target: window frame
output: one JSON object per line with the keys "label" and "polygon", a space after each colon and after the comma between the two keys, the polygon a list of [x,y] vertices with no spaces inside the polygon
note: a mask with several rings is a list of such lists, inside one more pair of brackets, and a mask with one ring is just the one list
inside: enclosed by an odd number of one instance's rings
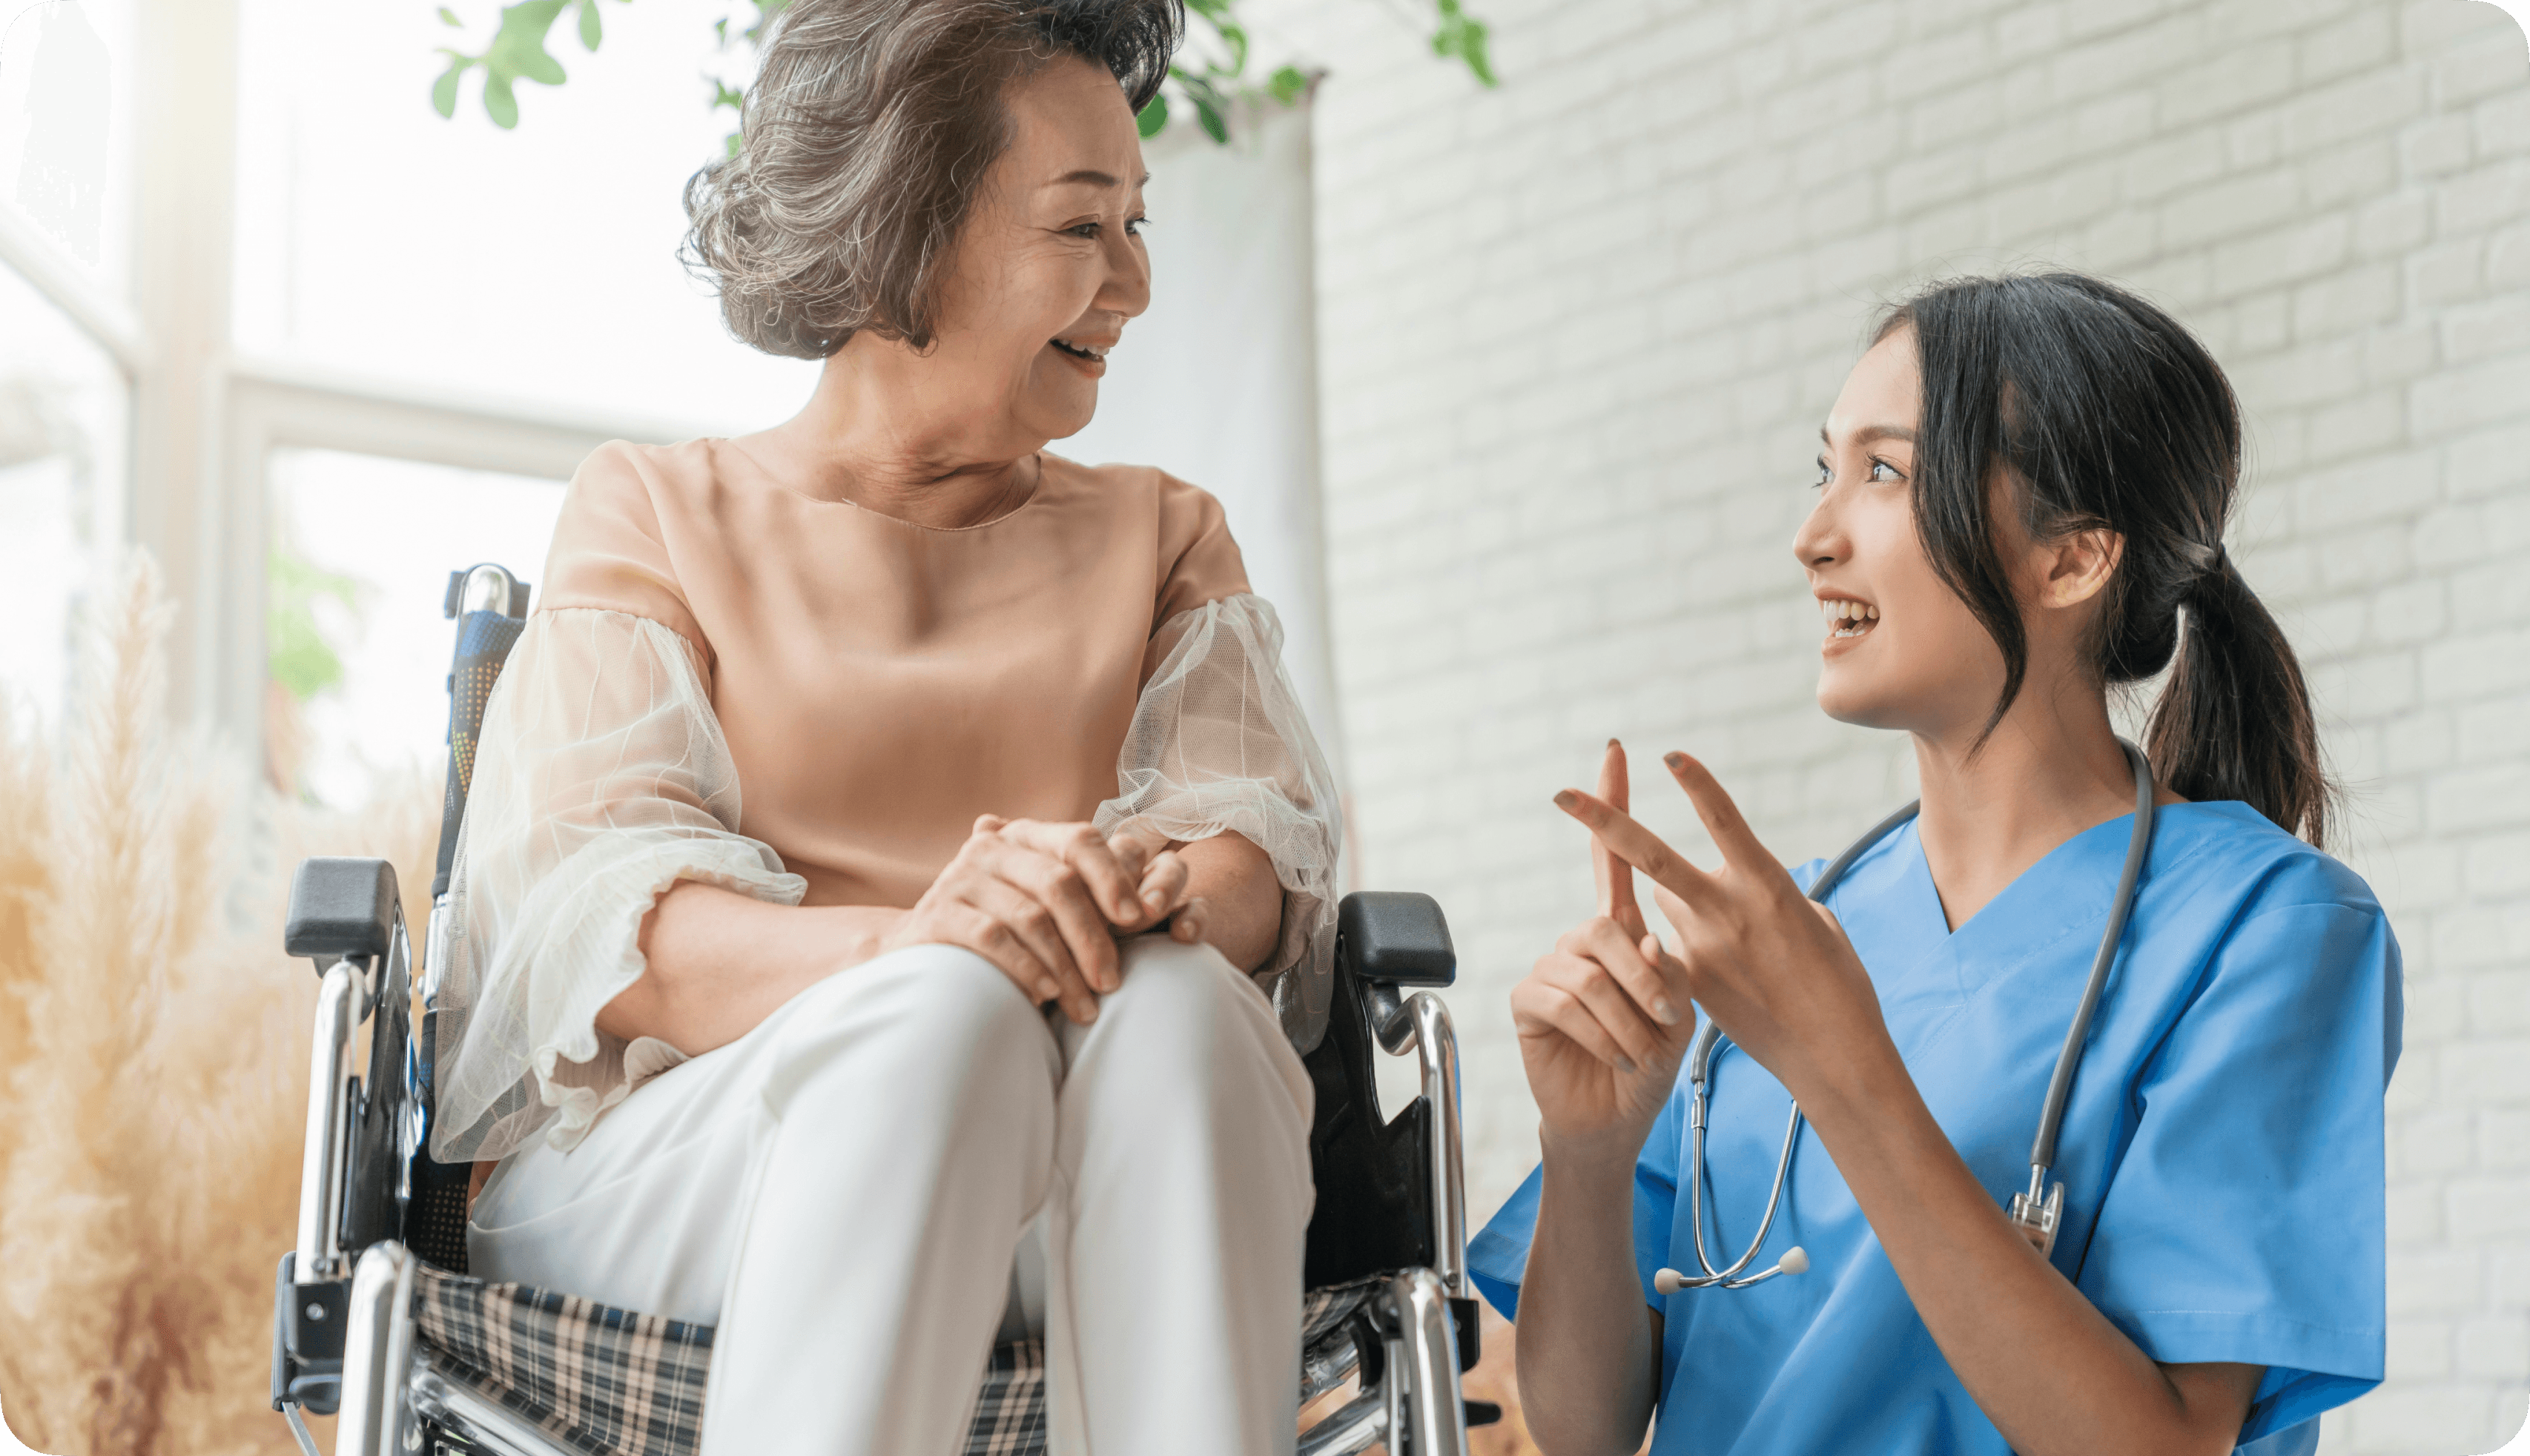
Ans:
{"label": "window frame", "polygon": [[98,284],[8,198],[0,198],[0,266],[12,270],[108,354],[121,376],[128,403],[120,480],[107,482],[96,532],[99,546],[148,546],[183,616],[169,642],[171,697],[177,714],[258,750],[264,739],[265,620],[271,458],[279,449],[323,449],[468,469],[566,479],[594,448],[612,439],[657,438],[672,422],[638,417],[614,418],[323,371],[284,359],[241,357],[233,348],[238,0],[138,0],[131,74],[138,104],[121,122],[134,128],[131,301]]}

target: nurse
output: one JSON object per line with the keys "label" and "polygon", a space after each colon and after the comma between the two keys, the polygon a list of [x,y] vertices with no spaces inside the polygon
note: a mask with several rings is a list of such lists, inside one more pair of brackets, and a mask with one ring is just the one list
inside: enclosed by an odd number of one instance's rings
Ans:
{"label": "nurse", "polygon": [[[2383,1093],[2400,1048],[2400,954],[2379,904],[2360,879],[2323,852],[2329,805],[2307,690],[2285,638],[2220,547],[2237,493],[2242,429],[2231,390],[2208,352],[2165,312],[2102,281],[2062,274],[1945,283],[1891,312],[1826,420],[1815,504],[1792,544],[1828,623],[1817,697],[1831,718],[1912,734],[1922,810],[1857,856],[1819,905],[1804,897],[1825,862],[1785,871],[1695,759],[1665,760],[1720,849],[1719,866],[1697,867],[1628,817],[1622,752],[1613,743],[1600,793],[1557,796],[1594,834],[1602,912],[1566,935],[1512,996],[1526,1072],[1541,1111],[1542,1163],[1471,1247],[1476,1283],[1519,1327],[1518,1379],[1530,1430],[1549,1456],[1632,1452],[1650,1424],[1659,1456],[1813,1452],[2310,1452],[2320,1415],[2380,1381],[2385,1328]],[[2065,1188],[2053,1239],[2013,1221],[2050,1080],[2105,940],[2114,957],[2076,1058],[2049,1174]],[[2170,670],[2147,732],[2149,839],[2135,839],[2138,779],[2111,727],[2107,691]],[[1700,1196],[1685,1060],[1702,1019],[1715,1029]],[[1675,944],[1648,936],[1631,890],[1634,869],[1652,879]],[[1756,1243],[1739,1287],[1678,1287]],[[2110,927],[2130,845],[2143,851],[2127,922]],[[1790,1124],[1779,1211],[1765,1222]]]}

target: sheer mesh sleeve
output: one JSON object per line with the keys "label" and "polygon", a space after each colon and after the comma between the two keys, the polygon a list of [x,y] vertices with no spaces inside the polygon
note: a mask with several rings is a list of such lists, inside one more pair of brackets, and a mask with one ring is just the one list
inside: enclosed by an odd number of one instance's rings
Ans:
{"label": "sheer mesh sleeve", "polygon": [[1273,999],[1286,1031],[1304,1052],[1323,1035],[1330,1001],[1342,830],[1335,782],[1281,662],[1282,628],[1270,603],[1243,592],[1180,613],[1163,624],[1152,645],[1160,660],[1142,692],[1119,761],[1120,795],[1099,807],[1094,823],[1105,834],[1135,820],[1185,842],[1235,831],[1267,851],[1285,894],[1278,947],[1256,975]]}
{"label": "sheer mesh sleeve", "polygon": [[643,1038],[630,1044],[596,1030],[594,1015],[643,972],[637,929],[659,895],[680,879],[701,880],[777,903],[798,903],[806,889],[769,846],[740,834],[740,785],[689,642],[657,621],[619,612],[570,608],[530,618],[487,705],[452,879],[448,943],[441,980],[434,1155],[447,1161],[502,1158],[541,1130],[558,1147],[570,1147],[640,1079],[684,1058],[666,1044]]}

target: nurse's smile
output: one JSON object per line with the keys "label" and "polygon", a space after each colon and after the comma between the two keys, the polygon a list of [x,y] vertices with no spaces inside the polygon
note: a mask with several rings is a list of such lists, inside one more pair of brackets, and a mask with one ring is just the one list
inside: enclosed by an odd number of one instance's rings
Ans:
{"label": "nurse's smile", "polygon": [[1822,650],[1829,653],[1844,650],[1841,644],[1866,636],[1877,624],[1880,615],[1877,608],[1866,602],[1835,597],[1821,591],[1819,595],[1821,609],[1827,629],[1827,640]]}

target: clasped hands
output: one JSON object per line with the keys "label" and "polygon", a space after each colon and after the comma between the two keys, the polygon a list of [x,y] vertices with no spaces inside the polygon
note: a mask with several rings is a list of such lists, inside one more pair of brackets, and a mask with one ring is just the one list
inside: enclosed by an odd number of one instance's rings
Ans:
{"label": "clasped hands", "polygon": [[956,857],[884,940],[881,951],[926,944],[956,944],[972,950],[1000,968],[1034,1002],[1058,1001],[1072,1021],[1085,1026],[1096,1017],[1097,997],[1122,985],[1118,939],[1168,924],[1173,939],[1190,944],[1204,937],[1206,902],[1189,891],[1187,865],[1163,835],[1129,823],[1109,836],[1086,824],[1009,820],[990,814],[979,817]]}
{"label": "clasped hands", "polygon": [[[1569,788],[1556,795],[1557,806],[1591,830],[1599,912],[1561,939],[1511,995],[1514,1023],[1548,1144],[1565,1152],[1630,1164],[1673,1088],[1695,1032],[1697,1007],[1802,1101],[1871,1050],[1890,1046],[1874,987],[1833,913],[1806,898],[1791,877],[1759,842],[1726,792],[1699,762],[1680,752],[1663,759],[1724,855],[1721,868],[1702,871],[1630,817],[1627,764],[1621,744],[1610,740],[1596,795]],[[1637,869],[1652,880],[1657,902],[1677,935],[1674,947],[1650,933],[1636,900],[1632,876]]]}

